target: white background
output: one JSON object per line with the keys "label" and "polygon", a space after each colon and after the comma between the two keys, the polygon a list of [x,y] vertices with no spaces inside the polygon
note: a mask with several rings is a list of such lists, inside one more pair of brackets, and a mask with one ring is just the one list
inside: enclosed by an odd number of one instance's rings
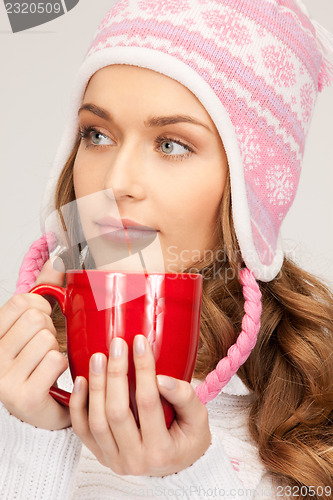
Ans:
{"label": "white background", "polygon": [[[0,1],[0,51],[1,71],[0,86],[1,106],[0,139],[1,152],[0,215],[1,242],[0,249],[0,305],[14,293],[20,264],[31,243],[40,237],[39,214],[43,191],[65,122],[72,82],[84,56],[99,22],[115,2],[114,0],[80,0],[79,4],[64,16],[41,26],[13,35],[5,10],[4,3]],[[320,94],[308,136],[301,179],[296,199],[282,227],[282,233],[286,250],[291,250],[293,258],[306,269],[326,279],[333,288],[333,232],[332,227],[333,205],[333,137],[332,132],[333,86]],[[311,16],[333,33],[333,0],[304,0]]]}

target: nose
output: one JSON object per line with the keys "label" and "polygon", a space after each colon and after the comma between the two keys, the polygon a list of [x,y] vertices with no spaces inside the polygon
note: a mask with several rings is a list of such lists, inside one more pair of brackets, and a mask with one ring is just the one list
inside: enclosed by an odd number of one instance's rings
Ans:
{"label": "nose", "polygon": [[146,188],[145,186],[146,180],[143,153],[137,140],[125,143],[125,141],[117,150],[113,152],[112,157],[109,163],[105,176],[104,189],[112,193],[115,200],[128,199],[126,198],[141,200],[145,197]]}

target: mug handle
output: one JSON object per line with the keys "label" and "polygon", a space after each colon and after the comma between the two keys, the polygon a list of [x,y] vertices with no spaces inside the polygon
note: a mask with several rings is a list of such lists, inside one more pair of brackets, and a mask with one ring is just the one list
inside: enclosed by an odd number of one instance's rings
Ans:
{"label": "mug handle", "polygon": [[[54,285],[40,284],[30,290],[29,293],[33,293],[52,297],[59,303],[62,313],[66,316],[67,310],[67,289]],[[65,406],[69,407],[69,402],[71,393],[59,388],[52,386],[49,391],[50,395],[61,404]]]}

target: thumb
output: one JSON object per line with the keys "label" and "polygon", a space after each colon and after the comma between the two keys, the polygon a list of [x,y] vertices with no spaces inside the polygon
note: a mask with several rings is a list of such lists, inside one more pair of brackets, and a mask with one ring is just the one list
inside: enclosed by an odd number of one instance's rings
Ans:
{"label": "thumb", "polygon": [[207,416],[207,409],[201,402],[196,394],[194,389],[191,384],[185,381],[173,378],[173,377],[162,375],[157,375],[158,388],[160,393],[167,401],[173,405],[177,416],[177,420],[192,427],[197,425],[200,420],[205,420]]}
{"label": "thumb", "polygon": [[65,281],[65,267],[63,262],[61,258],[54,255],[52,258],[46,261],[41,270],[35,283],[35,286],[42,284],[48,284],[60,286],[63,286]]}

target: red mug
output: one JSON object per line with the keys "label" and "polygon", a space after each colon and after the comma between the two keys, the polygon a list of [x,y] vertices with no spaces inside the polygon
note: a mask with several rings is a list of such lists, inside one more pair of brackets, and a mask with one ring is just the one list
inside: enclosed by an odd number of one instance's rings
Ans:
{"label": "red mug", "polygon": [[[93,353],[101,352],[108,356],[110,343],[113,337],[121,337],[126,340],[129,348],[128,373],[130,406],[138,426],[140,426],[135,398],[135,371],[133,359],[133,341],[136,334],[145,335],[152,348],[156,365],[156,374],[162,374],[191,382],[197,355],[199,339],[203,276],[199,274],[189,273],[156,273],[150,274],[130,272],[114,272],[98,270],[68,270],[66,274],[66,288],[53,285],[42,284],[33,288],[30,292],[53,297],[58,301],[66,320],[67,351],[70,371],[73,380],[79,375],[89,379],[89,360]],[[70,393],[56,387],[52,386],[49,393],[60,403],[69,406]],[[169,428],[175,416],[174,408],[161,396],[166,424]]]}

